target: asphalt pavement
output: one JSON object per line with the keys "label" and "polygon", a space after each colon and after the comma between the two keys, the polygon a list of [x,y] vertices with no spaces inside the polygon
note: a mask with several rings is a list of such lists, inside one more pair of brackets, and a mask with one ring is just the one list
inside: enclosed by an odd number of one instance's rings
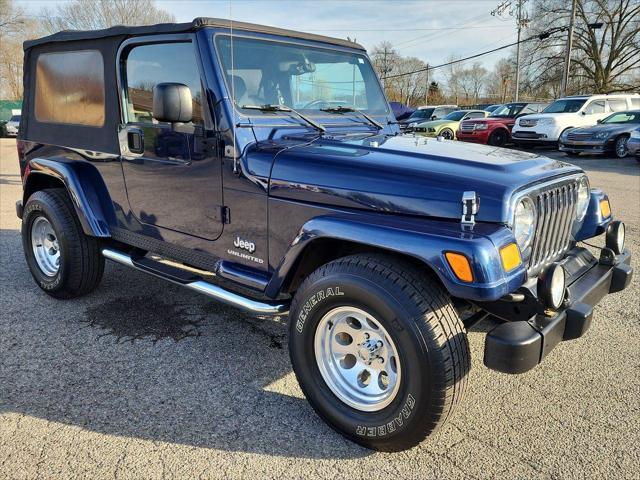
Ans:
{"label": "asphalt pavement", "polygon": [[[559,345],[542,364],[524,375],[512,376],[487,370],[482,363],[484,334],[491,325],[483,322],[469,333],[473,360],[468,393],[459,411],[445,427],[412,450],[394,454],[372,452],[347,441],[324,424],[305,401],[289,365],[286,338],[286,319],[262,321],[150,276],[108,262],[102,285],[86,298],[57,302],[39,290],[30,276],[21,250],[20,225],[13,206],[22,193],[14,140],[1,139],[0,152],[0,479],[66,478],[372,478],[522,478],[603,479],[640,478],[640,283],[637,276],[628,290],[605,298],[597,308],[593,324],[586,337]],[[589,173],[592,185],[607,190],[615,217],[624,219],[636,273],[640,254],[640,165],[633,159],[616,160],[593,157],[574,160]],[[562,153],[540,152],[561,159]]]}

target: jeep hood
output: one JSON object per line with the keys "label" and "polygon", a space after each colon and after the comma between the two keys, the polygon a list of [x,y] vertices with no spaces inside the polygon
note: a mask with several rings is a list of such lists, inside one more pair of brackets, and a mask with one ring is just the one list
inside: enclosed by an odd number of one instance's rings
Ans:
{"label": "jeep hood", "polygon": [[[576,166],[528,153],[476,144],[405,136],[377,136],[357,139],[321,138],[311,142],[299,140],[293,145],[291,139],[275,151],[268,192],[274,197],[316,204],[410,215],[456,219],[461,218],[461,200],[464,191],[475,191],[481,202],[477,221],[508,223],[510,199],[514,192],[528,185],[582,171]],[[275,146],[271,143],[269,151]]]}

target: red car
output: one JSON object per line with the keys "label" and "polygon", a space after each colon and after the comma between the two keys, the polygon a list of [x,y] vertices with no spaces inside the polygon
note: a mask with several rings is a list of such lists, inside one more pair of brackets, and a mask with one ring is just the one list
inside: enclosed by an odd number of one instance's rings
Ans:
{"label": "red car", "polygon": [[461,141],[479,143],[497,146],[502,146],[511,141],[511,130],[514,125],[516,119],[522,116],[541,112],[548,104],[546,103],[536,103],[516,102],[502,105],[495,109],[488,118],[480,119],[466,120],[461,123],[455,137]]}

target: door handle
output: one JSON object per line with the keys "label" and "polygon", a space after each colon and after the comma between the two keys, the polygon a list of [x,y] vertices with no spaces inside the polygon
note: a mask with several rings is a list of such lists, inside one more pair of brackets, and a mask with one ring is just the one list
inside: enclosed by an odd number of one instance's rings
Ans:
{"label": "door handle", "polygon": [[127,145],[130,152],[136,154],[144,154],[144,135],[142,130],[137,128],[131,128],[127,130]]}

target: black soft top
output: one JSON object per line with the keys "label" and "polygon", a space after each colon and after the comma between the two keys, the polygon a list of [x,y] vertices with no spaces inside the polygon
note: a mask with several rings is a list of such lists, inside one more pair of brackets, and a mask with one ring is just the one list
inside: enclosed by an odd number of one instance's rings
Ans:
{"label": "black soft top", "polygon": [[218,27],[277,35],[332,44],[336,45],[364,50],[362,46],[354,42],[347,40],[300,32],[263,25],[232,21],[225,19],[199,17],[188,23],[167,23],[143,26],[116,26],[105,29],[84,31],[76,30],[66,30],[44,37],[24,42],[23,46],[25,51],[35,46],[50,43],[101,39],[111,37],[133,36],[138,35],[161,34],[191,32],[206,27]]}

